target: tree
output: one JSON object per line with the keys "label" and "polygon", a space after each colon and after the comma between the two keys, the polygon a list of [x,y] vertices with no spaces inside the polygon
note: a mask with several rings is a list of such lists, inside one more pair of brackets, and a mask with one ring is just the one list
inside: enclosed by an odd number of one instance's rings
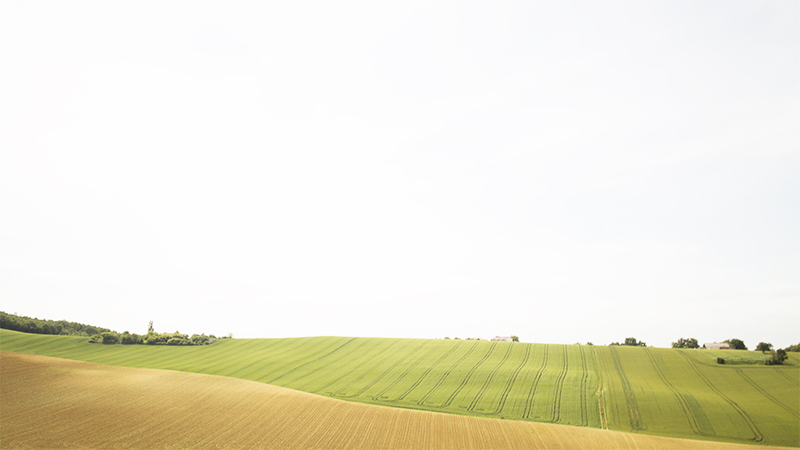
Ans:
{"label": "tree", "polygon": [[622,345],[631,346],[638,346],[645,347],[647,346],[645,342],[643,341],[637,341],[635,338],[631,337],[630,338],[626,338],[624,344]]}
{"label": "tree", "polygon": [[800,343],[792,345],[791,345],[787,347],[784,349],[785,351],[800,352]]}
{"label": "tree", "polygon": [[101,342],[104,344],[116,344],[118,343],[120,338],[118,334],[114,332],[102,332],[101,335]]}
{"label": "tree", "polygon": [[767,360],[766,363],[768,365],[782,365],[788,357],[785,350],[780,349],[773,353],[771,359]]}
{"label": "tree", "polygon": [[152,333],[154,332],[153,321],[151,321],[153,320],[149,321],[148,330],[148,334]]}
{"label": "tree", "polygon": [[773,345],[770,343],[760,342],[757,346],[755,350],[758,351],[762,351],[763,354],[767,351],[771,351],[773,349]]}
{"label": "tree", "polygon": [[747,350],[747,348],[742,340],[741,340],[733,338],[732,339],[728,339],[724,341],[722,341],[729,344],[731,349],[746,350]]}
{"label": "tree", "polygon": [[120,336],[120,343],[127,345],[138,344],[142,343],[142,337],[136,334],[131,334],[126,331]]}
{"label": "tree", "polygon": [[511,338],[512,338],[512,342],[519,342],[519,340],[518,336],[512,335]]}
{"label": "tree", "polygon": [[687,348],[694,349],[699,348],[699,344],[696,338],[691,338],[685,339],[681,338],[676,342],[672,342],[672,348]]}

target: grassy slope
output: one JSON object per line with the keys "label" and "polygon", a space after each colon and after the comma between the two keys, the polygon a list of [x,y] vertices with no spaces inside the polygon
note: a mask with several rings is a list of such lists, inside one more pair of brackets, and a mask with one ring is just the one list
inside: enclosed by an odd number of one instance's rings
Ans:
{"label": "grassy slope", "polygon": [[522,449],[748,449],[745,445],[687,440],[520,421],[505,421],[375,406],[342,401],[270,385],[232,378],[158,370],[120,367],[10,352],[0,352],[0,398],[4,398],[0,431],[0,448],[204,448],[247,449],[270,448],[295,449],[317,448],[334,449]]}
{"label": "grassy slope", "polygon": [[716,365],[716,355],[758,358],[759,354],[752,352],[496,343],[476,341],[347,338],[333,337],[287,339],[223,340],[205,347],[106,346],[86,343],[86,338],[36,335],[0,330],[0,349],[132,367],[168,369],[236,377],[358,402],[467,415],[597,427],[678,437],[776,445],[800,446],[800,370],[796,353],[791,355],[790,366]]}

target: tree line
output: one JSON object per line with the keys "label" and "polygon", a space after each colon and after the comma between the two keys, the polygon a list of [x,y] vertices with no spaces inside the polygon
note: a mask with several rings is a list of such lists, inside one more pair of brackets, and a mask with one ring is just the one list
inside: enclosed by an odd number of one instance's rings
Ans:
{"label": "tree line", "polygon": [[111,331],[110,329],[61,320],[57,321],[40,319],[10,314],[0,311],[0,328],[29,333],[56,335],[89,336]]}
{"label": "tree line", "polygon": [[[761,342],[756,346],[756,351],[761,351],[762,353],[771,352],[771,357],[765,361],[765,365],[782,365],[788,358],[787,351],[800,351],[800,344],[790,346],[784,349],[773,350],[773,346],[771,343]],[[698,349],[701,348],[696,338],[682,338],[677,341],[672,343],[672,348]],[[612,342],[609,346],[617,346],[622,345],[647,347],[645,341],[639,341],[635,338],[631,337],[625,339],[624,343]],[[740,339],[733,338],[722,341],[730,345],[730,349],[748,350],[744,342]],[[724,358],[718,358],[718,363],[724,363]],[[704,344],[702,348],[706,348]],[[591,343],[586,344],[591,346]]]}
{"label": "tree line", "polygon": [[[170,333],[159,333],[154,330],[152,321],[149,322],[147,334],[141,335],[126,331],[121,333],[105,328],[87,325],[74,322],[45,320],[10,314],[0,311],[0,328],[23,332],[39,334],[80,336],[88,336],[90,343],[135,345],[139,344],[146,345],[203,345],[215,342],[218,338],[214,335],[198,334],[189,335],[178,332]],[[222,338],[233,337],[231,335]]]}
{"label": "tree line", "polygon": [[[760,342],[756,347],[755,351],[761,351],[762,353],[771,352],[771,358],[765,361],[765,365],[782,365],[788,358],[787,351],[800,351],[800,344],[790,346],[785,349],[781,349],[773,350],[773,344],[765,342]],[[685,339],[681,338],[676,342],[672,342],[672,348],[700,348],[697,339],[693,338]],[[742,340],[733,338],[722,341],[730,345],[730,349],[743,350],[749,350]],[[724,363],[724,358],[718,358],[718,363]]]}
{"label": "tree line", "polygon": [[618,346],[622,345],[629,346],[634,346],[647,347],[646,343],[643,341],[637,341],[637,339],[632,337],[630,337],[625,339],[624,343],[620,344],[619,342],[613,342],[608,346]]}

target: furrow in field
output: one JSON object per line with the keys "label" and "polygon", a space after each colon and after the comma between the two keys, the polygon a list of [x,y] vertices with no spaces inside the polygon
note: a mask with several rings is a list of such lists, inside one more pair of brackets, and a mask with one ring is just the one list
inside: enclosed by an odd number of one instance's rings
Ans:
{"label": "furrow in field", "polygon": [[460,341],[441,356],[423,372],[404,392],[396,397],[398,398],[383,400],[389,402],[396,402],[405,399],[413,390],[417,388],[428,375],[434,369],[452,353],[466,341]]}
{"label": "furrow in field", "polygon": [[528,344],[525,344],[526,347],[524,355],[522,360],[512,374],[499,398],[497,406],[490,414],[499,414],[504,408],[509,394],[519,374],[528,361],[532,345]]}
{"label": "furrow in field", "polygon": [[289,383],[295,386],[303,386],[303,390],[310,392],[321,392],[314,384],[320,381],[327,384],[327,380],[346,368],[354,366],[353,361],[362,358],[366,355],[371,355],[375,348],[370,339],[360,339],[356,338],[343,355],[338,355],[328,360],[324,356],[313,361],[308,361],[307,366],[302,372],[295,375],[291,380],[285,380],[284,383]]}
{"label": "furrow in field", "polygon": [[[254,340],[237,345],[234,351],[230,351],[230,356],[220,355],[220,361],[214,361],[216,367],[223,368],[220,374],[240,378],[246,378],[249,373],[244,370],[251,369],[256,365],[261,365],[265,370],[257,372],[259,376],[253,377],[254,381],[266,382],[265,378],[273,376],[277,372],[284,369],[292,364],[295,360],[287,360],[281,357],[287,354],[302,354],[303,349],[307,347],[313,347],[316,341],[312,339],[295,339],[276,348],[274,353],[271,352],[265,355],[266,361],[260,360],[256,358],[252,358],[252,355],[258,353],[258,340]],[[242,351],[254,345],[256,348],[251,351]],[[249,361],[253,361],[243,367],[239,366],[243,363]]]}
{"label": "furrow in field", "polygon": [[150,448],[301,449],[316,448],[345,450],[396,449],[465,450],[495,448],[527,450],[546,449],[694,449],[746,450],[753,447],[737,444],[687,440],[566,426],[453,415],[353,403],[241,379],[161,370],[126,368],[2,351],[0,355],[0,396],[3,400],[3,414],[0,421],[1,448]]}
{"label": "furrow in field", "polygon": [[445,359],[451,354],[457,350],[465,341],[461,341],[445,353],[432,364],[416,379],[412,385],[395,399],[385,400],[388,401],[398,401],[402,400],[416,388],[427,376],[430,372],[434,369]]}
{"label": "furrow in field", "polygon": [[555,423],[560,420],[561,408],[561,401],[563,390],[563,386],[567,371],[568,371],[568,366],[567,345],[562,346],[563,352],[563,364],[554,386],[555,389],[552,413],[552,418],[549,422]]}
{"label": "furrow in field", "polygon": [[544,371],[548,363],[549,353],[549,345],[545,343],[543,352],[544,354],[542,363],[532,383],[531,387],[527,396],[524,410],[522,416],[524,419],[528,419],[530,416],[538,385]]}
{"label": "furrow in field", "polygon": [[756,442],[762,442],[764,439],[763,435],[749,415],[735,402],[718,389],[699,369],[695,361],[683,352],[679,352],[690,364],[692,368],[708,387],[733,408],[744,421],[750,429],[754,436],[752,440]]}
{"label": "furrow in field", "polygon": [[383,394],[403,380],[410,371],[418,365],[426,358],[438,350],[438,348],[434,346],[432,349],[423,355],[412,364],[403,371],[393,382],[378,393],[373,397],[373,400],[384,401],[388,401],[388,397],[386,398],[382,398]]}
{"label": "furrow in field", "polygon": [[471,402],[467,409],[468,411],[473,412],[480,401],[497,373],[507,360],[512,350],[513,346],[512,344],[507,344],[508,348],[506,352],[503,357],[490,372],[488,377],[484,382],[480,389]]}
{"label": "furrow in field", "polygon": [[486,353],[468,372],[457,387],[439,407],[448,407],[456,397],[460,393],[462,389],[468,385],[471,378],[474,372],[488,359],[496,346],[497,342],[493,342]]}
{"label": "furrow in field", "polygon": [[[340,391],[334,395],[341,398],[350,398],[357,397],[363,394],[382,380],[387,375],[393,371],[399,365],[409,359],[413,358],[416,353],[431,341],[423,341],[420,345],[413,350],[405,357],[396,359],[394,363],[392,364],[378,376],[365,386],[354,394],[350,395],[345,394]],[[388,356],[387,359],[391,359]]]}
{"label": "furrow in field", "polygon": [[752,380],[746,375],[742,369],[738,368],[734,370],[750,385],[773,403],[777,406],[785,410],[795,417],[800,419],[800,414],[789,407],[766,391],[760,386]]}
{"label": "furrow in field", "polygon": [[396,340],[389,344],[386,348],[378,347],[374,349],[374,353],[379,353],[384,356],[379,359],[372,359],[373,364],[366,368],[356,365],[350,370],[345,372],[340,376],[332,380],[316,390],[318,392],[324,392],[328,395],[333,396],[340,396],[341,388],[334,391],[324,391],[328,388],[335,385],[342,380],[347,379],[357,372],[362,372],[359,376],[350,380],[348,384],[341,389],[345,389],[361,380],[366,376],[371,373],[373,369],[382,367],[383,363],[394,356],[390,351],[403,342],[400,340]]}
{"label": "furrow in field", "polygon": [[588,387],[588,371],[584,347],[580,345],[581,367],[580,392],[581,423],[582,426],[588,426],[588,414],[587,395],[586,395]]}
{"label": "furrow in field", "polygon": [[416,403],[420,406],[431,406],[429,405],[425,405],[425,403],[445,381],[456,367],[464,361],[475,349],[479,345],[479,341],[475,341],[472,347],[462,356],[447,369],[432,388]]}
{"label": "furrow in field", "polygon": [[295,367],[287,372],[269,381],[268,383],[271,384],[280,379],[288,375],[299,371],[307,366],[327,357],[337,352],[346,346],[356,338],[351,338],[333,350],[320,357]]}
{"label": "furrow in field", "polygon": [[790,381],[793,385],[797,383],[796,382],[797,380],[792,379],[790,376],[785,373],[784,373],[782,369],[775,368],[774,370],[781,376],[785,378]]}
{"label": "furrow in field", "polygon": [[609,350],[617,372],[620,378],[629,412],[631,430],[645,430],[646,428],[642,423],[640,418],[638,406],[634,392],[621,364],[617,349],[613,346],[609,346]]}
{"label": "furrow in field", "polygon": [[705,434],[701,431],[696,418],[691,409],[686,399],[675,387],[664,374],[662,369],[655,359],[650,349],[645,348],[646,353],[649,358],[651,363],[659,377],[664,384],[670,390],[677,401],[693,433],[697,435],[702,435]]}
{"label": "furrow in field", "polygon": [[608,421],[605,403],[605,397],[603,389],[603,381],[600,368],[600,363],[593,345],[591,348],[592,355],[595,363],[594,366],[598,382],[598,386],[596,394],[598,399],[598,411],[600,423],[600,428],[608,430]]}
{"label": "furrow in field", "polygon": [[[284,354],[295,353],[302,348],[311,344],[312,340],[298,340],[282,347],[278,347],[274,353],[266,349],[258,348],[258,340],[251,340],[256,348],[248,352],[242,352],[243,348],[247,347],[248,342],[243,343],[232,356],[215,361],[215,365],[219,367],[229,367],[225,375],[240,378],[244,378],[256,368],[262,369],[258,373],[268,373],[272,374],[274,370],[280,369],[280,367],[272,367],[277,361],[281,361]],[[239,365],[246,361],[251,361],[247,364]],[[245,360],[242,355],[248,355]],[[263,357],[258,357],[255,355],[263,355]]]}

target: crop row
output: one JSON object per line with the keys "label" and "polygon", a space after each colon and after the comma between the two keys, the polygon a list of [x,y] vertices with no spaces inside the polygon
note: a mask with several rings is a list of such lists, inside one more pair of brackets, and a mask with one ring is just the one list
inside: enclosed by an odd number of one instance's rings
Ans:
{"label": "crop row", "polygon": [[583,430],[577,433],[571,428],[516,421],[504,421],[379,407],[342,401],[233,378],[167,371],[116,367],[0,351],[0,397],[4,399],[0,433],[3,448],[213,448],[246,449],[276,448],[403,449],[409,448],[458,449],[502,448],[515,449],[628,448],[747,449],[743,446],[673,439],[600,430]]}
{"label": "crop row", "polygon": [[286,339],[224,340],[205,347],[102,346],[71,337],[28,335],[0,329],[3,349],[133,367],[147,367],[232,376],[254,381],[267,382],[312,393],[364,403],[488,417],[558,423],[694,438],[787,445],[800,445],[799,405],[789,399],[800,398],[800,378],[795,355],[788,367],[719,366],[709,351],[693,350],[465,341],[349,338],[331,337]]}

